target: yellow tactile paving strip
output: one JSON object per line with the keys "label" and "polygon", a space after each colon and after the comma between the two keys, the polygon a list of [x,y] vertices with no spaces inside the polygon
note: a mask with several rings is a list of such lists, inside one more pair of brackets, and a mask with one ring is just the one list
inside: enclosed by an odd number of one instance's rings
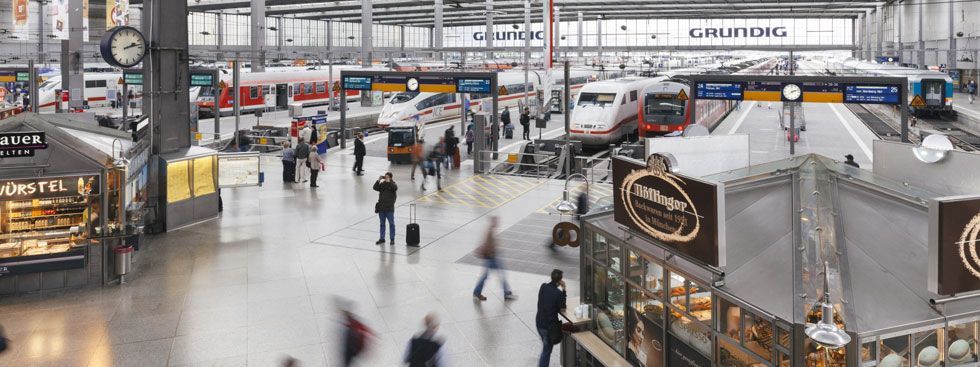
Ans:
{"label": "yellow tactile paving strip", "polygon": [[442,190],[429,194],[417,199],[417,202],[425,202],[462,205],[471,207],[490,208],[495,208],[533,189],[545,181],[532,178],[500,175],[477,175],[443,188]]}

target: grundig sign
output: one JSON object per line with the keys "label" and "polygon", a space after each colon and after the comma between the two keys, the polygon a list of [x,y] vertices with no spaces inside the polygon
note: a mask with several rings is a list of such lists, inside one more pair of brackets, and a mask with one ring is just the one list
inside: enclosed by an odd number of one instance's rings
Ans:
{"label": "grundig sign", "polygon": [[692,38],[753,38],[776,37],[787,37],[788,33],[786,27],[729,27],[725,28],[691,28],[688,35]]}
{"label": "grundig sign", "polygon": [[938,198],[932,201],[929,208],[930,215],[929,278],[929,290],[941,295],[947,295],[980,290],[980,253],[977,248],[980,243],[980,196]]}
{"label": "grundig sign", "polygon": [[621,157],[613,158],[613,184],[616,191],[614,198],[614,217],[617,222],[654,239],[656,243],[709,265],[717,267],[725,266],[724,243],[724,224],[722,220],[723,203],[721,185],[698,180],[671,172],[670,158],[659,154],[649,156],[646,165]]}

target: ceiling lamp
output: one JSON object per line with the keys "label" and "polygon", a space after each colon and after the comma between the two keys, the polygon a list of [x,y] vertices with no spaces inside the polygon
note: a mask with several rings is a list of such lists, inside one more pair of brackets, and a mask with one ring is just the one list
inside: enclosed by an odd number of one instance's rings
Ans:
{"label": "ceiling lamp", "polygon": [[833,306],[829,289],[829,265],[826,261],[824,264],[824,278],[823,295],[821,303],[822,311],[821,320],[814,324],[807,326],[804,331],[805,335],[821,346],[827,349],[834,349],[843,347],[850,343],[851,337],[834,322],[834,315],[835,311]]}

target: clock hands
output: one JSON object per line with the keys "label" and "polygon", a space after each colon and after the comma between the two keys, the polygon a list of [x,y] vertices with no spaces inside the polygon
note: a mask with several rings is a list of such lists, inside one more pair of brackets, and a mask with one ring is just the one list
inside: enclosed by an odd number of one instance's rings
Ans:
{"label": "clock hands", "polygon": [[137,46],[138,46],[138,43],[135,43],[135,42],[123,48],[124,50],[127,49]]}

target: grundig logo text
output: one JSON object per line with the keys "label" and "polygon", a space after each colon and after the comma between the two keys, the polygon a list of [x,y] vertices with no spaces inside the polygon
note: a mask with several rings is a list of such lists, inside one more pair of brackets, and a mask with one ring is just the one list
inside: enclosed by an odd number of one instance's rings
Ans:
{"label": "grundig logo text", "polygon": [[959,238],[959,254],[964,267],[975,277],[980,278],[980,269],[977,268],[980,266],[980,257],[977,252],[976,246],[978,242],[978,235],[980,235],[980,212],[972,218],[972,219],[965,227]]}
{"label": "grundig logo text", "polygon": [[787,37],[788,33],[785,27],[731,27],[727,28],[691,28],[688,35],[693,38],[740,38],[783,37]]}
{"label": "grundig logo text", "polygon": [[[494,32],[494,40],[524,40],[527,33],[530,33],[532,40],[544,40],[544,32],[542,31],[523,32],[511,31],[507,31],[505,32]],[[482,41],[486,39],[485,32],[476,32],[472,34],[474,40]]]}

